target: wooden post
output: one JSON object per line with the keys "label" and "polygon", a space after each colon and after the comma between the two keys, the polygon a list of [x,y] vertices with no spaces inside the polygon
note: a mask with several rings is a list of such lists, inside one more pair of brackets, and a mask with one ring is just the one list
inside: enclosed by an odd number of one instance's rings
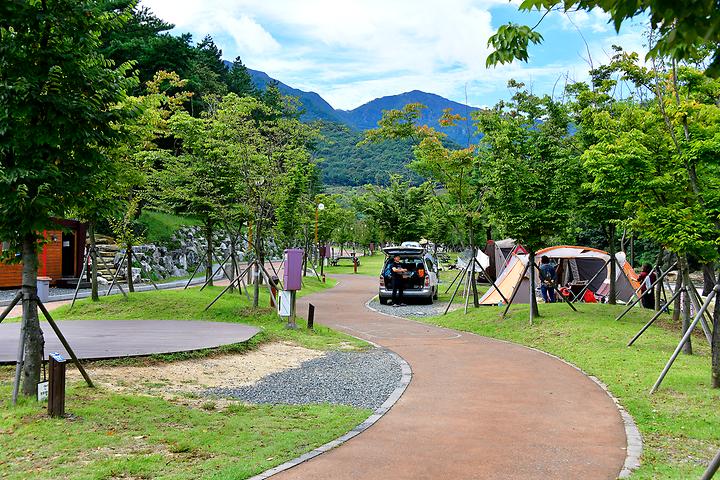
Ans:
{"label": "wooden post", "polygon": [[309,329],[313,329],[314,327],[314,321],[315,307],[313,304],[309,304],[308,309],[308,315],[307,328]]}
{"label": "wooden post", "polygon": [[49,355],[49,374],[48,397],[48,415],[56,418],[65,416],[65,396],[66,374],[66,362],[57,360],[54,355]]}

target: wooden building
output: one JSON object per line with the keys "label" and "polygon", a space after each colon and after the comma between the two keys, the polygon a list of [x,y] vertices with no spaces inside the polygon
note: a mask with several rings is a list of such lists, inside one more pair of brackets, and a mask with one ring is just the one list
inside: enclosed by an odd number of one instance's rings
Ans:
{"label": "wooden building", "polygon": [[[58,226],[57,230],[49,230],[42,233],[47,241],[39,255],[38,262],[38,276],[50,277],[52,285],[56,285],[64,280],[77,279],[82,271],[82,264],[84,257],[85,242],[87,229],[86,224],[73,220],[64,220],[56,219],[55,222]],[[0,288],[19,288],[22,283],[22,263],[10,264],[0,262]],[[6,241],[0,244],[0,252],[9,247]]]}

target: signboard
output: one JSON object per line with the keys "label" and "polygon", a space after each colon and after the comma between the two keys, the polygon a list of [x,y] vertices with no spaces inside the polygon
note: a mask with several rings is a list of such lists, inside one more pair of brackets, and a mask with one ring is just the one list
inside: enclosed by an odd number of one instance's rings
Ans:
{"label": "signboard", "polygon": [[283,273],[283,283],[284,289],[294,291],[300,290],[302,288],[303,260],[304,251],[301,249],[287,249],[284,251],[285,257]]}
{"label": "signboard", "polygon": [[291,317],[291,292],[286,290],[278,291],[278,315],[282,317]]}
{"label": "signboard", "polygon": [[37,385],[37,398],[38,402],[47,401],[48,398],[49,384],[48,380],[43,382],[39,382]]}

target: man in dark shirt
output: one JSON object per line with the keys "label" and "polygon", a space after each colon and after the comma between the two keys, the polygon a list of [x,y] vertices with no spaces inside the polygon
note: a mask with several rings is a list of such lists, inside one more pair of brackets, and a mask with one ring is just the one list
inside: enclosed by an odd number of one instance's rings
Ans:
{"label": "man in dark shirt", "polygon": [[656,280],[657,277],[650,264],[644,264],[641,272],[638,277],[638,282],[641,284],[640,291],[642,306],[647,309],[655,309],[655,298],[652,286]]}
{"label": "man in dark shirt", "polygon": [[407,271],[400,262],[400,256],[395,255],[391,268],[392,298],[392,302],[393,306],[399,306],[403,305],[404,275]]}
{"label": "man in dark shirt", "polygon": [[554,265],[550,263],[550,259],[544,255],[541,258],[540,274],[541,288],[542,295],[545,303],[555,303],[556,270]]}

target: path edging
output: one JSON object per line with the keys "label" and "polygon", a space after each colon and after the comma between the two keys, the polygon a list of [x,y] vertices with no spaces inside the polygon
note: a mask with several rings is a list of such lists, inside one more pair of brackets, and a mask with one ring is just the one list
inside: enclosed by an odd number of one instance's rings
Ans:
{"label": "path edging", "polygon": [[367,308],[379,314],[427,325],[432,325],[438,328],[455,331],[488,339],[526,348],[554,358],[575,369],[588,378],[601,388],[610,398],[614,403],[622,419],[626,437],[626,457],[623,466],[617,478],[628,478],[635,469],[639,468],[643,445],[642,436],[633,418],[622,405],[618,399],[611,393],[607,386],[598,378],[585,372],[585,371],[576,365],[558,356],[534,347],[528,346],[502,339],[480,335],[476,333],[453,329],[446,327],[421,321],[411,318],[385,313],[370,306],[370,304],[377,296],[373,296],[366,304]]}
{"label": "path edging", "polygon": [[248,479],[249,480],[263,480],[290,469],[316,457],[341,445],[368,429],[388,413],[393,406],[401,397],[412,380],[412,370],[410,366],[401,356],[394,352],[373,342],[364,339],[360,339],[376,347],[384,350],[392,356],[401,366],[401,378],[399,384],[381,406],[376,409],[369,417],[350,431],[336,439],[322,445],[294,459],[267,470]]}

